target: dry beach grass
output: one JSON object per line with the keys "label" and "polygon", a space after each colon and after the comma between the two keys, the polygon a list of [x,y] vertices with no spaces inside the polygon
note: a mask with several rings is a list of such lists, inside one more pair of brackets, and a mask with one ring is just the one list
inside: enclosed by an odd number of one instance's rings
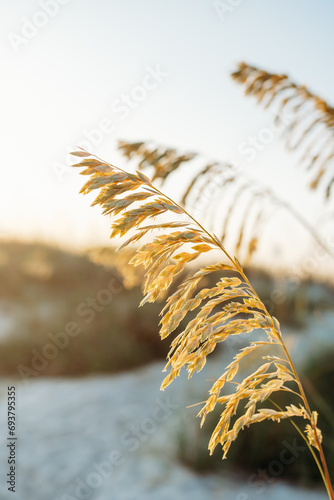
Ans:
{"label": "dry beach grass", "polygon": [[[317,463],[327,489],[329,498],[334,499],[331,483],[321,443],[322,439],[321,432],[317,427],[317,412],[311,410],[299,378],[283,340],[278,321],[270,315],[250,283],[238,260],[230,256],[219,238],[209,232],[184,209],[154,186],[149,178],[139,171],[135,175],[107,163],[83,150],[71,153],[83,159],[74,166],[85,168],[81,173],[90,177],[80,192],[86,194],[95,190],[100,190],[93,204],[102,206],[104,214],[119,216],[113,219],[111,237],[122,237],[130,233],[130,237],[121,246],[137,243],[153,231],[154,235],[149,243],[141,244],[131,262],[136,266],[144,265],[146,272],[143,303],[154,302],[171,287],[174,279],[186,266],[208,252],[215,250],[221,252],[224,261],[201,267],[194,273],[180,282],[174,294],[169,295],[162,313],[160,334],[163,339],[169,336],[182,322],[186,323],[185,328],[172,342],[165,369],[171,368],[161,387],[165,388],[179,375],[182,368],[187,367],[189,377],[204,367],[208,355],[213,352],[217,344],[225,341],[229,337],[260,330],[264,336],[260,339],[252,340],[247,347],[240,350],[222,374],[215,381],[199,413],[203,422],[208,414],[219,404],[223,407],[220,418],[212,434],[209,446],[211,454],[217,445],[221,443],[224,459],[230,446],[243,428],[264,420],[301,419],[307,421],[304,433],[295,425],[306,441]],[[299,396],[300,405],[291,404],[279,409],[275,403],[275,394],[282,391]],[[250,355],[257,362],[255,369],[241,380],[237,377],[239,368]],[[203,277],[217,271],[221,271],[221,279],[211,288],[201,288],[200,283]],[[196,311],[196,316],[187,323],[186,316],[189,311]],[[224,386],[233,387],[228,394],[221,394]]]}

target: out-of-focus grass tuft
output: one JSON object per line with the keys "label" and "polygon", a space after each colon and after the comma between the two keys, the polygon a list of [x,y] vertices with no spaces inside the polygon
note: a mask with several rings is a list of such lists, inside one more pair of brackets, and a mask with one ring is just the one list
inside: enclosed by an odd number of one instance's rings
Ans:
{"label": "out-of-focus grass tuft", "polygon": [[[0,317],[11,317],[11,324],[5,336],[0,337],[0,375],[19,375],[17,368],[20,364],[32,370],[33,349],[42,355],[45,345],[53,342],[48,335],[63,332],[67,322],[75,322],[80,329],[80,333],[72,337],[68,337],[68,344],[62,349],[58,348],[58,354],[52,359],[47,359],[47,366],[40,371],[39,375],[44,376],[67,375],[72,376],[100,372],[116,372],[133,368],[157,359],[165,359],[169,346],[160,340],[158,332],[158,316],[161,306],[154,304],[144,310],[137,307],[142,293],[139,288],[125,290],[122,284],[122,280],[116,269],[107,269],[90,261],[86,256],[74,254],[41,244],[29,244],[13,242],[1,242],[0,247]],[[107,289],[109,293],[101,292]]]}

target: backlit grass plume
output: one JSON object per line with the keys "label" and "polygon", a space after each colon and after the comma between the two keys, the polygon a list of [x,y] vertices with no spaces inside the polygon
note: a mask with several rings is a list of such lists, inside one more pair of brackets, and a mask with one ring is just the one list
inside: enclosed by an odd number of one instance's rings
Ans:
{"label": "backlit grass plume", "polygon": [[284,131],[288,150],[303,150],[302,161],[306,164],[306,169],[312,171],[312,177],[310,183],[311,189],[315,189],[322,180],[326,199],[330,197],[334,182],[334,173],[333,169],[334,159],[334,108],[321,98],[311,92],[303,85],[297,85],[285,75],[272,74],[242,62],[238,65],[238,69],[231,75],[236,82],[244,86],[246,95],[252,95],[267,108],[274,105],[280,112],[287,112],[288,123]]}
{"label": "backlit grass plume", "polygon": [[[183,153],[176,150],[142,141],[133,143],[119,140],[118,148],[127,160],[136,160],[138,170],[142,172],[152,172],[152,180],[159,180],[162,187],[172,174],[176,183],[180,168],[184,167],[181,175],[189,179],[182,194],[181,205],[185,207],[195,207],[201,210],[201,219],[207,221],[208,229],[213,230],[220,238],[224,245],[231,232],[235,233],[236,237],[231,247],[238,258],[245,265],[249,264],[261,241],[268,222],[277,211],[282,209],[299,223],[329,255],[334,259],[334,254],[317,231],[298,210],[240,168],[236,168],[232,163],[218,161],[210,162],[204,162],[197,153]],[[193,159],[199,160],[203,164],[200,169],[193,168]],[[241,216],[235,217],[239,210]]]}
{"label": "backlit grass plume", "polygon": [[[259,341],[257,336],[244,348],[240,350],[214,383],[199,413],[202,425],[207,415],[218,405],[222,406],[222,412],[209,443],[210,454],[220,444],[225,458],[232,443],[243,428],[268,419],[278,422],[282,419],[299,417],[306,426],[303,436],[317,462],[330,498],[334,498],[326,463],[321,444],[321,433],[317,426],[317,413],[310,409],[302,386],[283,341],[278,321],[270,315],[254,290],[237,259],[231,257],[217,237],[211,234],[184,209],[163,193],[141,172],[129,173],[81,150],[71,154],[84,158],[74,166],[85,168],[81,173],[90,177],[81,190],[85,194],[98,189],[98,194],[92,205],[101,205],[104,214],[113,216],[111,238],[129,236],[120,248],[140,241],[150,235],[149,242],[141,243],[131,261],[134,266],[144,265],[146,271],[142,304],[155,301],[161,293],[168,291],[175,277],[183,270],[187,263],[192,262],[211,251],[219,251],[223,260],[214,264],[202,266],[193,274],[181,281],[174,292],[167,297],[166,304],[161,313],[161,338],[166,338],[184,324],[183,330],[172,341],[165,370],[170,369],[160,388],[165,389],[180,373],[183,366],[187,369],[189,377],[203,368],[208,355],[213,352],[216,346],[230,337],[261,330],[264,337]],[[279,409],[271,400],[278,391],[286,391],[299,398],[299,402]],[[237,375],[245,360],[255,355],[257,365],[254,371],[240,380]],[[201,288],[200,283],[204,276],[218,271],[221,277],[213,288]]]}
{"label": "backlit grass plume", "polygon": [[[137,159],[139,171],[153,170],[152,181],[158,179],[162,186],[172,173],[176,173],[185,163],[189,174],[190,180],[186,186],[182,196],[181,205],[187,207],[188,205],[200,207],[202,219],[206,216],[211,231],[218,218],[212,216],[210,212],[214,197],[216,213],[221,202],[228,200],[229,204],[224,210],[225,214],[224,221],[215,231],[223,243],[228,234],[232,218],[235,230],[238,223],[238,234],[235,244],[234,252],[240,258],[241,250],[245,255],[245,262],[249,261],[256,249],[265,220],[271,209],[277,208],[270,193],[248,179],[245,183],[233,165],[226,162],[213,162],[207,163],[194,175],[194,170],[190,164],[191,160],[198,159],[199,155],[195,153],[181,153],[174,149],[154,145],[144,142],[129,143],[125,141],[119,141],[118,148],[127,159]],[[234,213],[239,206],[243,213],[240,221],[233,220]],[[213,190],[221,196],[212,196]],[[247,202],[244,208],[242,202]]]}

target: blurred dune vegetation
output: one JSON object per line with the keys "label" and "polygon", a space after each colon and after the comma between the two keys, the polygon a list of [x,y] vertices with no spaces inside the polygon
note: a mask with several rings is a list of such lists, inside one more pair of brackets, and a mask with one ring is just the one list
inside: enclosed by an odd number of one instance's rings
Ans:
{"label": "blurred dune vegetation", "polygon": [[[66,348],[59,350],[59,354],[48,362],[48,366],[41,371],[41,376],[74,376],[102,372],[116,372],[133,368],[155,359],[160,359],[166,356],[168,346],[160,340],[158,333],[158,318],[159,306],[143,309],[138,309],[141,293],[139,287],[127,290],[123,287],[121,275],[116,269],[108,269],[91,261],[87,256],[73,254],[51,246],[13,242],[5,242],[0,245],[0,325],[2,330],[0,356],[0,375],[17,376],[18,363],[31,368],[32,348],[41,353],[45,343],[50,342],[49,333],[56,334],[63,331],[66,324],[73,321],[80,327],[80,333],[74,337],[70,337]],[[105,305],[96,300],[99,291],[107,289],[110,281],[115,290],[109,303]],[[86,305],[89,298],[95,299],[99,310],[94,313],[80,317],[77,312],[78,305],[85,303],[85,311],[94,309]]]}
{"label": "blurred dune vegetation", "polygon": [[[50,340],[49,335],[64,331],[64,326],[69,322],[76,322],[80,329],[80,334],[69,338],[66,348],[60,349],[58,355],[41,371],[40,376],[78,376],[93,373],[113,373],[134,368],[155,360],[165,359],[168,351],[169,341],[161,341],[159,334],[159,313],[164,303],[148,304],[141,308],[137,307],[142,297],[140,285],[143,278],[143,271],[128,264],[129,254],[116,254],[112,248],[97,248],[88,250],[85,254],[77,254],[40,243],[25,243],[17,241],[1,241],[0,246],[0,375],[18,376],[17,366],[21,364],[30,368],[34,349],[39,353]],[[302,326],[307,313],[330,309],[333,302],[334,292],[328,286],[305,282],[290,290],[288,282],[280,285],[284,287],[284,299],[272,312],[282,322],[297,328]],[[275,279],[261,270],[249,269],[247,273],[263,300],[269,304],[271,291],[275,283]],[[98,299],[100,291],[107,289],[110,281],[114,290],[108,303],[100,303]],[[87,300],[96,300],[98,311],[92,312],[94,307],[88,306]],[[91,310],[92,314],[78,315],[78,308],[81,304],[81,310]],[[210,280],[215,281],[214,275],[202,286],[210,286]]]}

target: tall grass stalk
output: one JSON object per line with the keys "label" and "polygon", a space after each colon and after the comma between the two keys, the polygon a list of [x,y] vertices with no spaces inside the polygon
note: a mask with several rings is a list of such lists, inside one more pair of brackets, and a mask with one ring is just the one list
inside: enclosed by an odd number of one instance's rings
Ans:
{"label": "tall grass stalk", "polygon": [[[233,336],[261,329],[264,339],[250,341],[246,347],[240,349],[223,373],[214,383],[199,414],[202,426],[207,415],[219,404],[224,408],[209,442],[210,455],[219,443],[225,459],[231,445],[242,429],[258,422],[269,420],[278,422],[282,419],[301,418],[307,421],[303,435],[317,460],[329,498],[334,500],[334,495],[329,473],[322,447],[322,436],[317,424],[317,412],[311,410],[302,385],[284,342],[277,319],[270,315],[246,276],[238,260],[230,255],[218,238],[205,229],[192,215],[153,185],[150,179],[141,172],[129,173],[82,150],[71,154],[84,159],[73,166],[85,168],[81,173],[90,177],[81,190],[85,194],[95,190],[100,191],[92,205],[100,205],[105,215],[120,216],[113,219],[111,238],[132,234],[119,248],[138,242],[150,233],[155,233],[149,243],[141,244],[131,262],[134,266],[143,265],[146,269],[143,304],[156,301],[160,295],[170,288],[175,276],[182,272],[188,263],[211,251],[219,249],[224,261],[201,267],[193,274],[179,283],[175,292],[169,295],[161,314],[161,339],[169,336],[179,327],[186,326],[172,341],[167,363],[163,371],[170,369],[161,386],[162,391],[179,375],[182,368],[186,367],[189,377],[203,369],[207,357],[218,344]],[[270,401],[281,390],[298,396],[300,402],[299,407],[292,403],[283,409],[273,408]],[[234,380],[246,357],[256,354],[257,369],[248,375],[242,373],[241,381]],[[202,277],[217,271],[221,272],[221,279],[212,288],[200,288]],[[232,384],[232,390],[227,394],[221,394],[223,387]],[[191,320],[183,321],[190,312],[196,315]],[[171,220],[160,219],[162,214],[171,216]]]}

